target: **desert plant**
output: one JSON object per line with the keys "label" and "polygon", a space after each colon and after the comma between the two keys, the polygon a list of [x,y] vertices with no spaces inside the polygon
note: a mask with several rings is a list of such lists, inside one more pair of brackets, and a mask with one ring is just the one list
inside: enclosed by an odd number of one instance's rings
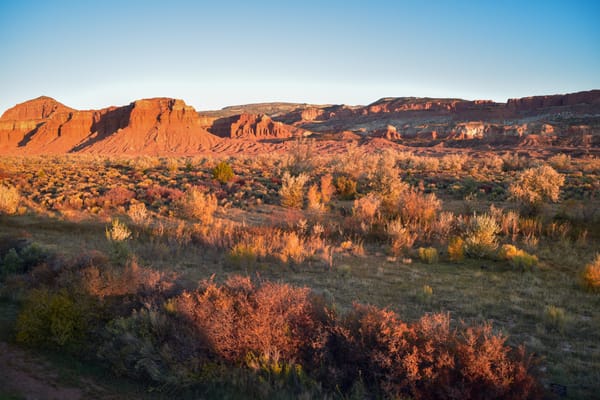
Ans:
{"label": "desert plant", "polygon": [[234,173],[232,168],[230,164],[225,161],[221,161],[215,167],[212,171],[213,178],[222,183],[226,183],[230,181],[234,177]]}
{"label": "desert plant", "polygon": [[0,184],[0,213],[7,214],[14,214],[17,212],[20,201],[20,195],[18,190],[14,187],[3,184]]}
{"label": "desert plant", "polygon": [[282,206],[293,208],[302,208],[304,196],[304,187],[310,177],[306,174],[302,173],[297,176],[293,176],[287,171],[283,174],[282,181],[282,186],[279,192]]}
{"label": "desert plant", "polygon": [[53,292],[46,288],[31,290],[19,314],[16,326],[16,340],[21,343],[32,346],[46,345],[53,347],[60,347],[76,345],[82,339],[87,327],[84,305],[80,298],[77,300],[65,290]]}
{"label": "desert plant", "polygon": [[552,331],[553,330],[561,333],[564,331],[566,320],[565,310],[563,308],[557,307],[553,305],[549,305],[545,308],[543,317],[544,323],[547,329]]}
{"label": "desert plant", "polygon": [[593,292],[600,292],[600,252],[591,263],[586,265],[581,275],[581,279],[580,279],[582,287],[587,290]]}
{"label": "desert plant", "polygon": [[381,202],[381,199],[376,195],[370,192],[368,195],[355,200],[353,204],[352,213],[359,223],[364,223],[370,226],[374,222],[377,216]]}
{"label": "desert plant", "polygon": [[553,168],[561,170],[567,170],[571,165],[572,160],[570,155],[569,155],[562,153],[558,153],[548,159],[548,162]]}
{"label": "desert plant", "polygon": [[349,177],[345,176],[341,176],[336,179],[335,184],[337,191],[339,195],[342,200],[352,200],[356,198],[357,192],[357,186],[356,181]]}
{"label": "desert plant", "polygon": [[185,215],[190,218],[197,219],[206,224],[210,224],[213,220],[213,217],[218,207],[217,199],[215,195],[210,193],[206,193],[197,187],[193,187],[186,191],[185,196],[182,202],[182,208]]}
{"label": "desert plant", "polygon": [[391,242],[391,253],[395,256],[399,256],[408,249],[412,247],[416,239],[417,235],[413,233],[402,223],[401,219],[397,218],[388,222],[386,225],[386,232],[390,238]]}
{"label": "desert plant", "polygon": [[128,210],[127,214],[133,223],[135,225],[139,226],[143,226],[147,225],[148,219],[148,212],[145,204],[140,202],[141,203],[137,203],[131,204]]}
{"label": "desert plant", "polygon": [[427,304],[431,303],[431,301],[433,297],[433,288],[429,285],[425,284],[427,285],[423,285],[422,289],[417,294],[417,299],[421,302]]}
{"label": "desert plant", "polygon": [[123,242],[131,237],[131,232],[125,224],[116,218],[111,221],[111,226],[106,228],[105,233],[106,237],[109,242]]}
{"label": "desert plant", "polygon": [[322,202],[322,196],[318,189],[318,187],[316,184],[310,186],[307,195],[308,208],[315,211],[321,211],[324,209],[324,205]]}
{"label": "desert plant", "polygon": [[560,190],[564,183],[564,176],[555,171],[552,167],[545,165],[539,167],[527,169],[519,174],[516,179],[509,187],[509,192],[512,198],[528,206],[538,206],[546,201],[550,201],[554,202],[558,201]]}
{"label": "desert plant", "polygon": [[499,231],[499,227],[494,218],[487,214],[478,214],[480,215],[475,215],[470,219],[465,240],[465,253],[471,257],[478,258],[482,258],[490,256],[494,253],[498,245],[496,236]]}
{"label": "desert plant", "polygon": [[438,258],[439,260],[437,249],[433,247],[421,247],[418,249],[418,253],[420,260],[428,264],[432,264],[438,262]]}
{"label": "desert plant", "polygon": [[515,246],[510,244],[504,244],[500,250],[499,254],[502,259],[508,260],[513,267],[518,268],[525,270],[530,270],[538,264],[538,260],[537,256],[530,254],[523,250],[519,249]]}
{"label": "desert plant", "polygon": [[305,256],[305,245],[304,240],[300,237],[294,232],[290,232],[288,233],[284,233],[282,240],[283,242],[283,247],[281,251],[280,256],[281,261],[286,262],[300,263],[304,260]]}
{"label": "desert plant", "polygon": [[449,260],[455,262],[459,262],[464,260],[464,252],[465,244],[463,239],[459,237],[454,237],[450,239],[447,247],[448,255]]}
{"label": "desert plant", "polygon": [[331,200],[332,197],[335,192],[335,187],[333,184],[333,179],[331,174],[326,174],[321,177],[320,182],[320,189],[321,199],[324,204],[328,204]]}

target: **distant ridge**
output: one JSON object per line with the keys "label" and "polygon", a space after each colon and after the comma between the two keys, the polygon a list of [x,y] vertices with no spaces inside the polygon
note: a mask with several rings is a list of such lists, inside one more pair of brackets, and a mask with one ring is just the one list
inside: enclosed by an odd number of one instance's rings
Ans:
{"label": "distant ridge", "polygon": [[[138,100],[124,106],[82,111],[73,109],[45,95],[19,104],[5,111],[0,118],[0,154],[52,154],[77,153],[144,155],[189,155],[216,152],[272,151],[285,148],[277,144],[296,138],[312,135],[323,140],[376,140],[379,146],[386,141],[411,146],[426,146],[444,142],[449,146],[476,146],[481,144],[511,146],[567,146],[587,149],[600,147],[600,89],[568,94],[526,97],[499,103],[488,100],[475,100],[398,97],[385,97],[365,106],[329,105],[278,102],[231,106],[221,110],[198,112],[182,100],[167,98],[155,98]],[[228,144],[234,138],[236,144]]]}

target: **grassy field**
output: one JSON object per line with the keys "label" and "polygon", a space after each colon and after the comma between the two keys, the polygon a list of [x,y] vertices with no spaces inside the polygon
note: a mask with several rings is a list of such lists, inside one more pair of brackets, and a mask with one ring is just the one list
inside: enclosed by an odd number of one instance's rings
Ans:
{"label": "grassy field", "polygon": [[[350,147],[346,153],[335,156],[304,156],[302,152],[283,157],[234,158],[226,160],[236,175],[222,183],[213,172],[220,159],[170,158],[107,159],[98,157],[37,157],[0,159],[1,183],[18,191],[18,200],[13,210],[0,217],[2,276],[2,340],[41,352],[70,349],[68,341],[57,346],[19,340],[17,321],[31,291],[50,285],[50,291],[65,287],[64,278],[49,279],[37,265],[27,265],[32,243],[39,247],[45,268],[57,270],[83,257],[107,259],[96,265],[126,266],[130,260],[161,275],[160,279],[176,283],[177,290],[194,290],[198,282],[210,278],[221,284],[236,275],[247,275],[257,282],[275,282],[308,288],[325,299],[341,316],[351,311],[355,302],[395,311],[404,322],[414,323],[426,314],[447,313],[454,328],[491,323],[494,334],[505,336],[510,347],[524,346],[536,359],[538,375],[548,397],[554,384],[566,386],[567,398],[593,398],[600,378],[600,295],[581,286],[583,266],[591,264],[600,248],[600,162],[596,159],[563,156],[530,158],[501,154],[440,154],[418,155],[411,153],[362,154]],[[558,198],[532,204],[517,200],[511,188],[525,170],[551,164],[564,179]],[[477,216],[489,216],[495,225],[490,250],[476,254]],[[140,387],[166,392],[196,390],[131,374]],[[502,255],[502,245],[512,245],[537,260],[529,263]],[[323,388],[306,390],[305,396],[362,397],[357,391],[339,393]],[[289,392],[275,378],[268,380],[274,389],[257,390],[258,396],[275,397]],[[457,261],[452,262],[447,245],[455,237],[465,241]],[[82,365],[101,365],[101,371],[112,371],[110,361],[84,358]],[[223,395],[218,384],[201,393],[208,397]],[[367,396],[386,397],[385,392],[374,392],[366,381]],[[119,241],[115,218],[123,223],[124,239]],[[252,386],[253,379],[240,378],[239,387]],[[434,248],[435,257],[426,258],[423,248]],[[97,332],[112,319],[103,315]],[[9,254],[11,248],[18,250],[16,264]],[[305,176],[303,186],[292,178]],[[20,393],[0,393],[8,399]],[[61,371],[60,360],[50,361]],[[131,309],[145,308],[142,301]],[[91,377],[105,374],[92,371]]]}

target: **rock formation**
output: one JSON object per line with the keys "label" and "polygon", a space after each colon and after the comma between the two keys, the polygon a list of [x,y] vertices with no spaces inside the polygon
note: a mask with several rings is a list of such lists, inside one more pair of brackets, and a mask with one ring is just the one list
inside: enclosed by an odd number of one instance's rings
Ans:
{"label": "rock formation", "polygon": [[181,100],[161,98],[139,100],[125,106],[83,111],[72,109],[48,97],[41,97],[20,104],[6,111],[0,118],[0,154],[54,154],[76,152],[111,154],[189,155],[211,152],[251,152],[255,154],[262,152],[285,151],[288,138],[305,136],[314,133],[323,149],[335,149],[337,144],[347,141],[374,141],[380,146],[392,146],[412,145],[421,146],[431,144],[462,147],[489,146],[556,146],[599,150],[600,146],[600,89],[572,94],[528,97],[501,103],[484,100],[439,99],[406,97],[384,98],[366,106],[328,105],[319,106],[302,103],[264,103],[230,107],[217,111],[197,112]]}
{"label": "rock formation", "polygon": [[52,99],[45,97],[32,100],[18,105],[5,112],[0,119],[0,153],[53,154],[72,152],[86,152],[112,154],[192,154],[208,149],[220,140],[205,130],[196,111],[181,100],[162,98],[139,100],[122,107],[112,107],[95,111],[79,111],[71,109]]}
{"label": "rock formation", "polygon": [[308,135],[308,131],[280,122],[274,121],[268,116],[264,114],[255,114],[243,113],[243,114],[221,119],[215,121],[210,129],[211,132],[218,136],[227,138],[259,140],[260,139],[281,139],[299,136],[304,136]]}
{"label": "rock formation", "polygon": [[384,128],[375,130],[372,135],[373,137],[377,137],[384,138],[388,140],[400,140],[401,136],[398,132],[396,127],[392,125],[388,125]]}

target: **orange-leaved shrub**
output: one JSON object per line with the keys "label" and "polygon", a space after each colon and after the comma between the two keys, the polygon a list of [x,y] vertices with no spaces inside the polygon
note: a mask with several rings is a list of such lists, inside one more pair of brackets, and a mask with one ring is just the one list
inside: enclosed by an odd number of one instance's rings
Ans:
{"label": "orange-leaved shrub", "polygon": [[593,261],[586,265],[581,275],[581,284],[586,290],[594,292],[600,292],[600,255],[598,253]]}

